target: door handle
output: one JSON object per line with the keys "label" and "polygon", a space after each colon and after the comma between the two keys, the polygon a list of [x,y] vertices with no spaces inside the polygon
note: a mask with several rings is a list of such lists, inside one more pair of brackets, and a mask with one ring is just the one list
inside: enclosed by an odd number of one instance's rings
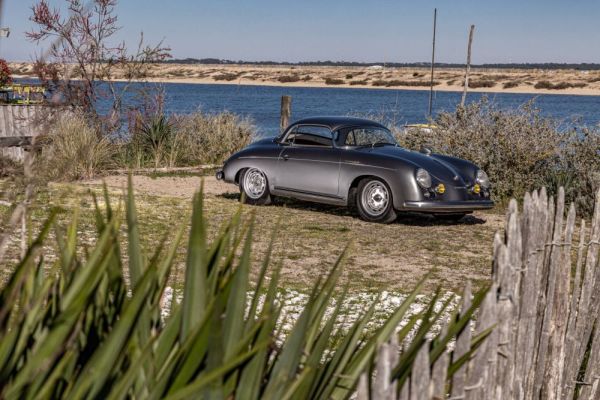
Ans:
{"label": "door handle", "polygon": [[283,160],[286,161],[289,159],[289,155],[288,154],[284,154],[283,156]]}

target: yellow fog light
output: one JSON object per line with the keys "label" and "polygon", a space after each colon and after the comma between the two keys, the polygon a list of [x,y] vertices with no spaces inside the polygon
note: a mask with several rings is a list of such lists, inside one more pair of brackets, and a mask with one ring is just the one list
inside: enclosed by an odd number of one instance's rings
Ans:
{"label": "yellow fog light", "polygon": [[481,192],[481,188],[479,184],[475,184],[472,189],[473,193],[478,194]]}
{"label": "yellow fog light", "polygon": [[440,185],[439,183],[435,189],[436,192],[440,194],[443,194],[445,192],[445,188],[444,184],[440,183]]}

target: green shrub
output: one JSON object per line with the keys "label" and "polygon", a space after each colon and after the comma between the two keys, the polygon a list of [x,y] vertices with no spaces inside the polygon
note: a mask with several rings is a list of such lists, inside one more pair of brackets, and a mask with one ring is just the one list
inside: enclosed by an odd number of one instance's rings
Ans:
{"label": "green shrub", "polygon": [[518,81],[509,81],[504,83],[503,86],[504,89],[508,89],[513,88],[519,86],[520,82]]}
{"label": "green shrub", "polygon": [[329,78],[329,77],[325,79],[325,84],[330,85],[338,85],[346,83],[343,81],[345,80],[334,78]]}
{"label": "green shrub", "polygon": [[83,113],[75,111],[65,113],[57,118],[55,122],[51,124],[48,134],[37,140],[43,145],[41,154],[38,158],[40,173],[49,179],[68,180],[86,179],[90,178],[112,165],[112,157],[116,150],[116,146],[108,139],[100,133],[99,128],[95,127]]}
{"label": "green shrub", "polygon": [[180,148],[181,142],[168,118],[163,115],[156,115],[150,117],[149,121],[141,121],[138,128],[134,130],[131,140],[132,147],[137,151],[135,153],[138,158],[141,151],[141,158],[147,156],[155,169],[162,166],[170,167],[174,167],[178,160],[178,151]]}
{"label": "green shrub", "polygon": [[582,88],[587,86],[587,84],[583,82],[577,82],[573,83],[565,82],[560,82],[555,84],[545,80],[537,82],[534,86],[534,88],[538,89],[561,90],[572,88]]}
{"label": "green shrub", "polygon": [[224,73],[220,74],[213,76],[213,80],[220,81],[232,81],[238,78],[239,76],[239,74],[233,73]]}
{"label": "green shrub", "polygon": [[[207,223],[203,214],[202,193],[195,195],[187,253],[182,303],[172,301],[166,316],[162,316],[162,300],[184,229],[174,229],[171,240],[146,253],[140,233],[130,178],[125,210],[127,243],[125,254],[120,251],[121,212],[111,207],[106,189],[103,209],[95,198],[97,238],[92,245],[79,244],[76,218],[66,227],[59,225],[52,214],[0,292],[0,396],[8,400],[26,398],[44,399],[147,398],[185,399],[190,398],[296,399],[317,398],[346,399],[352,396],[360,375],[373,369],[375,353],[380,345],[389,339],[400,322],[407,319],[406,325],[396,334],[407,350],[393,368],[400,385],[406,382],[417,353],[426,345],[433,364],[460,331],[469,328],[472,315],[486,294],[485,290],[475,296],[471,307],[460,316],[455,309],[448,322],[448,329],[436,335],[431,332],[451,303],[447,300],[439,307],[437,293],[422,311],[408,319],[407,314],[424,282],[418,285],[381,325],[368,330],[375,308],[375,303],[358,317],[347,331],[339,328],[346,290],[335,292],[343,254],[328,274],[316,283],[307,303],[295,320],[290,334],[282,338],[278,334],[282,306],[277,298],[280,267],[270,268],[271,248],[267,249],[255,286],[250,281],[254,219],[246,220],[239,212],[223,225],[211,243],[207,241]],[[58,258],[49,275],[45,271],[45,260],[39,257],[51,230],[56,232]],[[472,351],[448,366],[449,376],[470,358]],[[488,330],[473,338],[473,349],[489,334]]]}
{"label": "green shrub", "polygon": [[470,80],[469,83],[469,88],[490,88],[495,86],[496,82],[492,80],[488,79],[481,79],[479,80]]}
{"label": "green shrub", "polygon": [[300,77],[297,75],[284,75],[286,76],[282,76],[278,77],[278,81],[282,83],[287,83],[296,82],[300,81]]}
{"label": "green shrub", "polygon": [[431,132],[412,130],[402,132],[396,128],[396,133],[402,145],[414,149],[426,146],[432,147],[434,151],[463,158],[474,162],[487,172],[493,184],[493,195],[496,200],[506,201],[512,197],[520,198],[530,189],[547,186],[550,192],[557,189],[558,184],[564,185],[568,200],[576,203],[577,209],[584,213],[591,213],[594,194],[600,187],[600,131],[596,129],[577,130],[572,128],[564,129],[558,121],[541,116],[540,111],[529,102],[518,110],[506,111],[498,109],[485,99],[452,112],[440,113],[434,122],[439,127]]}

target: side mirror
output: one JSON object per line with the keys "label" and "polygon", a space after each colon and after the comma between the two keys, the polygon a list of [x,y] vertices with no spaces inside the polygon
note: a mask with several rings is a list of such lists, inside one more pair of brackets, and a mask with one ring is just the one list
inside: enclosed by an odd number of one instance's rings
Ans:
{"label": "side mirror", "polygon": [[431,148],[424,146],[422,146],[420,150],[421,153],[426,155],[430,155],[432,152]]}

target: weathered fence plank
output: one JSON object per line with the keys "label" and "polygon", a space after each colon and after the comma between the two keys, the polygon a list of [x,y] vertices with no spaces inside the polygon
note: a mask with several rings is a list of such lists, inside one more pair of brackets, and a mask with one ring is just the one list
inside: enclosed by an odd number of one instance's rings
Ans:
{"label": "weathered fence plank", "polygon": [[[596,400],[600,398],[600,192],[596,194],[595,208],[589,231],[584,220],[579,227],[579,242],[576,253],[572,251],[576,217],[575,207],[571,204],[565,218],[565,194],[561,187],[555,201],[542,189],[525,196],[521,213],[514,201],[510,203],[507,215],[505,235],[496,235],[493,246],[492,285],[479,309],[473,337],[477,337],[492,325],[496,327],[462,368],[457,370],[451,378],[447,377],[450,358],[454,363],[471,350],[471,327],[459,332],[451,355],[444,354],[431,365],[428,358],[428,346],[421,348],[414,362],[409,381],[405,382],[399,393],[401,400],[438,398],[463,399],[573,399]],[[466,285],[460,307],[463,314],[471,305],[470,284]],[[377,392],[377,398],[394,398],[396,391],[391,384],[378,380],[392,397],[385,397],[385,390]],[[393,369],[397,360],[377,370],[377,375],[385,376],[389,366]],[[389,347],[382,347],[382,359],[390,359]]]}

